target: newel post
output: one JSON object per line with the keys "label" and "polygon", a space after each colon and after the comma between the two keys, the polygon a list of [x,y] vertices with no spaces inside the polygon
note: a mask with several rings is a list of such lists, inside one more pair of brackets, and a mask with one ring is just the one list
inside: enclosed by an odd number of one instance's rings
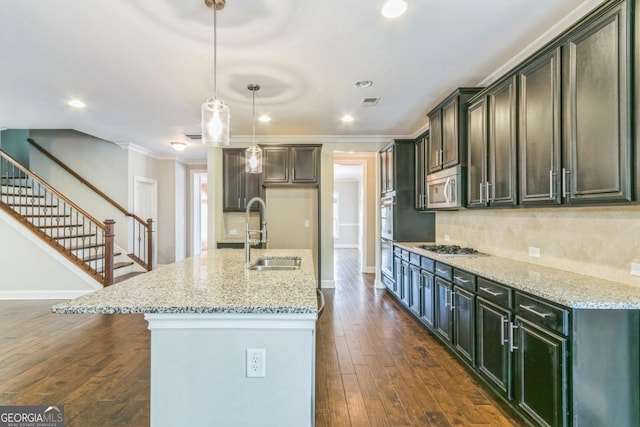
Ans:
{"label": "newel post", "polygon": [[103,282],[105,286],[112,285],[114,280],[114,235],[115,237],[114,229],[115,221],[111,219],[104,220],[105,227],[104,238],[105,243],[104,254],[104,273]]}
{"label": "newel post", "polygon": [[152,271],[153,253],[153,219],[148,217],[147,222],[147,252],[148,256],[147,263],[147,271]]}

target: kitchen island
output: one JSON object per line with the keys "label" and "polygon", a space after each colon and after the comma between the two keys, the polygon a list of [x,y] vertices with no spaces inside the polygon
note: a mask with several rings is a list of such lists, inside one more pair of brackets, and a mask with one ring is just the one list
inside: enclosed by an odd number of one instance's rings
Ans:
{"label": "kitchen island", "polygon": [[[243,426],[259,425],[297,426],[314,425],[315,329],[318,312],[312,252],[308,250],[252,250],[253,259],[263,256],[301,256],[300,269],[288,271],[255,271],[246,269],[242,251],[225,249],[213,251],[162,267],[148,273],[53,307],[53,312],[68,314],[126,314],[143,313],[151,331],[151,425],[155,427],[183,425],[196,426],[225,425]],[[250,355],[257,353],[265,357],[255,362]]]}

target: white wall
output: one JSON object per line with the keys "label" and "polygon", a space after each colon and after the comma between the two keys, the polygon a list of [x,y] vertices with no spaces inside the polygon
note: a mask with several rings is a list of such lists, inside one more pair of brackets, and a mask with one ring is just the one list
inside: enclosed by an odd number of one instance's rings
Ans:
{"label": "white wall", "polygon": [[359,181],[344,181],[336,180],[334,184],[334,194],[337,194],[338,200],[338,238],[334,239],[334,248],[355,248],[359,247],[360,228],[360,204],[361,198],[359,189],[360,185]]}
{"label": "white wall", "polygon": [[188,194],[188,174],[186,165],[179,162],[175,162],[175,245],[175,261],[183,260],[187,255],[187,235],[188,231],[187,224],[187,216]]}
{"label": "white wall", "polygon": [[28,229],[6,213],[0,210],[0,235],[2,239],[0,246],[0,269],[2,276],[0,283],[0,299],[68,299],[73,298],[103,287],[98,282],[91,278],[43,241]]}

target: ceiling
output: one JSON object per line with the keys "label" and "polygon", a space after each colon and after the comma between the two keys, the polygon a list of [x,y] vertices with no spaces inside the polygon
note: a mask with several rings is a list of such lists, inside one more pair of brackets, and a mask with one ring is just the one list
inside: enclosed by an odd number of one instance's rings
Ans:
{"label": "ceiling", "polygon": [[[231,143],[246,143],[251,133],[251,93],[246,89],[249,83],[261,84],[256,112],[270,114],[272,122],[256,126],[259,141],[379,141],[415,135],[426,123],[425,114],[457,86],[475,86],[584,1],[574,0],[407,0],[409,7],[404,16],[390,21],[379,14],[384,0],[227,0],[227,7],[218,13],[218,94],[231,108]],[[117,143],[135,144],[157,154],[174,154],[169,141],[184,140],[190,144],[179,157],[186,161],[205,158],[206,152],[200,143],[187,139],[183,134],[199,134],[200,105],[213,94],[213,12],[200,0],[116,0],[102,1],[68,0],[28,1],[0,0],[0,125],[7,128],[74,129]],[[83,99],[88,108],[74,111],[65,104],[73,97]],[[360,107],[363,97],[381,97],[376,107]],[[373,80],[373,86],[365,89],[353,88],[355,80]],[[339,117],[348,113],[356,118],[349,124],[342,123]]]}

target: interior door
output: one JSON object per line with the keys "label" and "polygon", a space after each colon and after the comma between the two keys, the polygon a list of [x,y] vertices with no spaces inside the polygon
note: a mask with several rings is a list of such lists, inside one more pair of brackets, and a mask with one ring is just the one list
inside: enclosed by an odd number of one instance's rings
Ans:
{"label": "interior door", "polygon": [[[151,218],[154,222],[153,230],[154,229],[152,246],[153,248],[152,267],[155,268],[157,261],[157,180],[136,176],[134,179],[134,214],[145,220]],[[144,245],[147,238],[147,232],[145,228],[133,226],[130,232],[133,236],[133,240],[130,244],[136,247],[129,247],[130,253],[137,253],[134,249],[138,248],[138,245]]]}

